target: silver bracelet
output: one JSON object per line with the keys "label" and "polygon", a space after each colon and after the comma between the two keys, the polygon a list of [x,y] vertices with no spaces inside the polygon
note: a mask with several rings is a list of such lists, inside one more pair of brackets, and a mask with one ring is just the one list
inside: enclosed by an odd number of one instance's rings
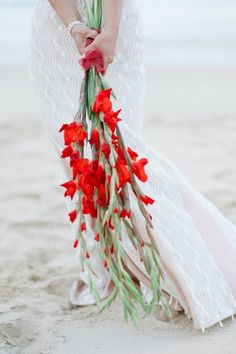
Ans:
{"label": "silver bracelet", "polygon": [[72,29],[77,25],[81,27],[84,27],[84,23],[80,21],[77,20],[72,22],[67,26],[68,33],[71,34]]}

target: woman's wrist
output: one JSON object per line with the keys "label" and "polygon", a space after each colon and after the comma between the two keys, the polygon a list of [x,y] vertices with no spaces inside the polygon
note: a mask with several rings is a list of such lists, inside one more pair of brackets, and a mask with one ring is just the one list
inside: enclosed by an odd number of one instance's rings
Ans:
{"label": "woman's wrist", "polygon": [[119,31],[119,25],[117,25],[110,23],[112,24],[105,24],[104,29],[105,31],[113,36],[116,36],[117,38]]}
{"label": "woman's wrist", "polygon": [[82,26],[78,24],[77,24],[71,29],[70,34],[73,38],[76,37],[81,34],[81,30]]}

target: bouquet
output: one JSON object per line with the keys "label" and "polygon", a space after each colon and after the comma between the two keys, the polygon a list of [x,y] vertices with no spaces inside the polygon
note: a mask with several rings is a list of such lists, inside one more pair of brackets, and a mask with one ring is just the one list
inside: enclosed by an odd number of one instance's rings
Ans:
{"label": "bouquet", "polygon": [[[137,322],[138,312],[134,302],[139,303],[143,309],[145,315],[150,314],[157,304],[161,305],[168,317],[171,318],[171,313],[162,293],[161,282],[163,275],[157,247],[152,234],[152,218],[145,206],[155,203],[153,199],[143,193],[137,181],[146,182],[148,177],[145,171],[145,166],[149,161],[145,158],[139,158],[138,154],[130,146],[126,148],[119,126],[121,120],[119,116],[120,111],[114,111],[112,100],[116,99],[115,94],[104,79],[104,64],[102,54],[96,49],[87,52],[85,56],[80,60],[80,64],[86,73],[82,84],[78,111],[70,124],[63,124],[60,130],[64,135],[65,148],[62,152],[61,158],[69,158],[73,179],[61,185],[65,190],[64,197],[76,198],[76,208],[69,213],[69,218],[72,223],[77,219],[78,225],[74,247],[80,247],[80,260],[82,267],[88,272],[90,281],[90,290],[97,304],[101,305],[101,310],[110,306],[118,294],[122,304],[125,318]],[[89,260],[91,256],[86,245],[86,225],[86,214],[95,220],[94,241],[98,243],[99,253],[105,267],[110,273],[114,286],[110,295],[101,301],[93,280],[93,270]],[[127,253],[122,242],[122,235],[125,232],[143,264],[149,279],[153,296],[149,303],[145,302],[140,291],[131,275],[127,270],[126,264],[132,264],[132,260]],[[102,24],[102,0],[94,0],[86,3],[88,26],[99,31]],[[149,240],[144,240],[137,226],[137,221],[130,204],[130,193],[132,193],[144,219]],[[85,155],[85,143],[91,150],[90,158]],[[87,44],[91,43],[90,38]]]}

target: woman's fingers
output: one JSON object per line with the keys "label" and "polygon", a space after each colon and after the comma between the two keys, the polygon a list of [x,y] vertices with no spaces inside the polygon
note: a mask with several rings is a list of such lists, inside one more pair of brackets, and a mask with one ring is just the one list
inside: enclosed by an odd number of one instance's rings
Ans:
{"label": "woman's fingers", "polygon": [[86,37],[89,38],[96,38],[98,34],[98,31],[89,29],[87,34]]}

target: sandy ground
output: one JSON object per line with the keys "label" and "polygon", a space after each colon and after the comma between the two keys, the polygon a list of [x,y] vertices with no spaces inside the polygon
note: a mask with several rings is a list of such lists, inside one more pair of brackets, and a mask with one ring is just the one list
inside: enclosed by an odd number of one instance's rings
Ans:
{"label": "sandy ground", "polygon": [[[0,95],[1,99],[0,116],[0,157],[1,161],[0,192],[1,201],[0,210],[0,299],[0,353],[49,354],[79,354],[108,354],[112,353],[137,354],[169,354],[173,353],[236,354],[236,323],[226,320],[223,328],[216,326],[207,329],[205,334],[194,330],[192,322],[180,315],[173,324],[161,322],[154,315],[140,323],[139,329],[124,323],[118,302],[110,310],[99,315],[95,306],[71,309],[68,302],[68,291],[72,281],[76,279],[77,265],[72,248],[72,235],[66,214],[62,191],[58,186],[61,182],[53,149],[44,133],[25,68],[0,68]],[[165,70],[148,72],[148,85],[146,111],[145,138],[178,166],[195,186],[214,202],[232,220],[236,222],[236,111],[235,101],[236,71],[209,71],[171,70]]]}

